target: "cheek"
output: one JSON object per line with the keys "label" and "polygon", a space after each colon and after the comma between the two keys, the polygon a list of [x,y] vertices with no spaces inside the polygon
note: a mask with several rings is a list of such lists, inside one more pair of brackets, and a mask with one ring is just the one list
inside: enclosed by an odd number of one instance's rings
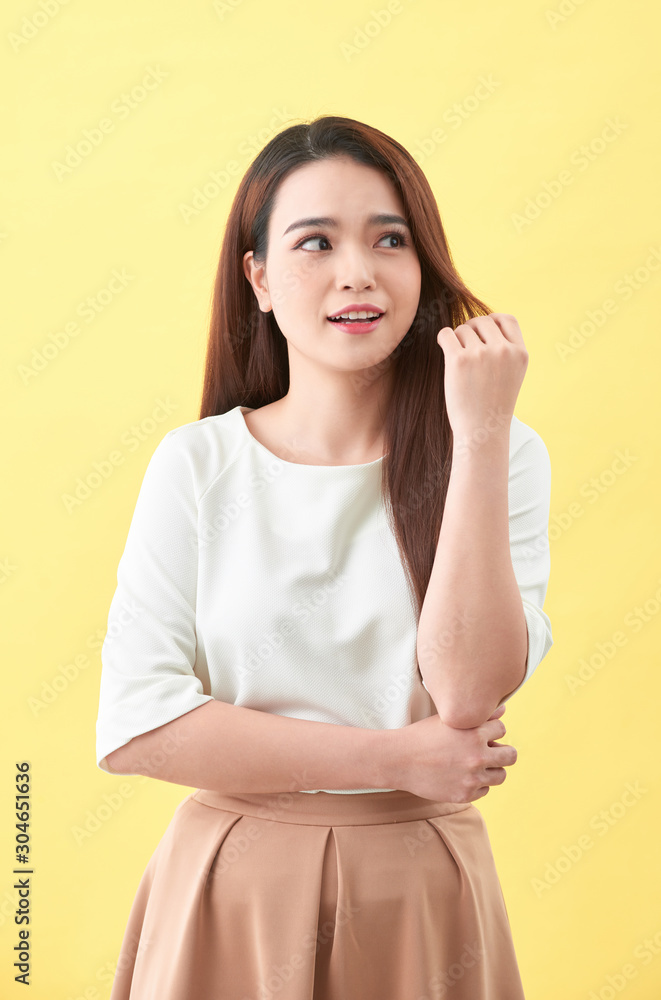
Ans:
{"label": "cheek", "polygon": [[421,286],[421,281],[420,272],[415,268],[401,269],[397,276],[397,299],[401,306],[402,311],[415,313],[419,301]]}
{"label": "cheek", "polygon": [[283,302],[287,301],[288,308],[299,309],[306,298],[312,297],[314,292],[314,278],[310,264],[300,263],[302,264],[291,265],[283,270],[278,276],[278,282],[283,294]]}
{"label": "cheek", "polygon": [[299,292],[302,284],[302,276],[298,273],[296,269],[290,268],[282,272],[280,282],[280,286],[283,291],[283,297],[290,300],[294,297],[290,293]]}

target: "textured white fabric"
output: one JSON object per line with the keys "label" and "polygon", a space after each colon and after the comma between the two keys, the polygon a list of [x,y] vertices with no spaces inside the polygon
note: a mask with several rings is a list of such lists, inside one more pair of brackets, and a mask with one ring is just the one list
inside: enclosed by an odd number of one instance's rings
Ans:
{"label": "textured white fabric", "polygon": [[[138,735],[154,729],[213,699],[284,716],[366,728],[401,728],[436,712],[417,669],[415,608],[380,496],[382,460],[354,466],[310,466],[281,461],[252,436],[242,415],[251,408],[238,406],[227,412],[188,423],[167,432],[156,448],[146,470],[120,562],[103,645],[96,750],[98,767],[110,773],[105,757]],[[550,621],[543,610],[550,569],[548,537],[550,462],[546,447],[536,431],[514,417],[510,429],[509,503],[511,554],[528,627],[529,647],[525,683],[553,644]],[[343,794],[383,790],[371,789],[315,789]]]}

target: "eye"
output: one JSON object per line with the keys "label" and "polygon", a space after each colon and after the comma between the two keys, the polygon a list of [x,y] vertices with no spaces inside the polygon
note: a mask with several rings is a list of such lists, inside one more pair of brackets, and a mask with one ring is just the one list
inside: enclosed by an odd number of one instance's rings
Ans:
{"label": "eye", "polygon": [[401,242],[398,244],[402,247],[408,246],[409,242],[408,237],[402,232],[398,231],[394,231],[387,234],[380,239],[389,239],[393,237],[397,238]]}
{"label": "eye", "polygon": [[[399,247],[388,247],[391,249],[403,248],[409,245],[409,240],[406,233],[396,230],[382,236],[378,242],[382,242],[382,240],[395,238],[399,240]],[[321,234],[314,234],[305,238],[296,245],[293,249],[303,248],[305,244],[313,240],[320,240],[330,245],[327,237]]]}
{"label": "eye", "polygon": [[329,244],[328,238],[320,234],[316,234],[307,237],[298,243],[293,249],[298,249],[302,247],[307,243],[312,240],[321,240]]}

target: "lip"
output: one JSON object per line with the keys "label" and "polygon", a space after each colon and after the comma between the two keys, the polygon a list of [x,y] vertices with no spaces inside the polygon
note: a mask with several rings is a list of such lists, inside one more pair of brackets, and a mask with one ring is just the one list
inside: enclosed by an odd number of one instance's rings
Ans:
{"label": "lip", "polygon": [[341,308],[329,315],[329,319],[348,312],[355,311],[370,311],[382,313],[386,312],[380,307],[372,303],[355,303],[353,304],[349,304]]}
{"label": "lip", "polygon": [[[372,322],[352,323],[333,322],[332,324],[334,328],[349,334],[366,334],[376,329],[385,314],[382,314]],[[332,321],[328,318],[327,323]]]}

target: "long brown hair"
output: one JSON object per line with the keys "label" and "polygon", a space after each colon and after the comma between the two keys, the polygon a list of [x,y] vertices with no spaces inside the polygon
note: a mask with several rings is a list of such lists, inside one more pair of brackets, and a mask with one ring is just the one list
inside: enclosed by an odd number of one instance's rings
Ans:
{"label": "long brown hair", "polygon": [[291,125],[272,138],[254,159],[240,182],[227,222],[214,286],[203,388],[199,419],[229,411],[238,405],[258,408],[285,397],[289,388],[288,346],[272,312],[262,312],[243,270],[243,254],[252,249],[257,262],[266,259],[269,218],[280,182],[293,170],[306,163],[332,157],[351,156],[358,163],[383,170],[401,197],[421,267],[421,292],[416,316],[401,343],[382,363],[352,377],[358,388],[361,378],[377,378],[392,369],[392,389],[384,425],[385,451],[382,467],[382,496],[419,616],[433,566],[450,476],[453,436],[444,400],[444,354],[436,338],[442,326],[456,327],[471,318],[493,311],[466,288],[453,263],[434,195],[420,166],[403,146],[380,130],[347,117],[321,116],[308,123]]}

